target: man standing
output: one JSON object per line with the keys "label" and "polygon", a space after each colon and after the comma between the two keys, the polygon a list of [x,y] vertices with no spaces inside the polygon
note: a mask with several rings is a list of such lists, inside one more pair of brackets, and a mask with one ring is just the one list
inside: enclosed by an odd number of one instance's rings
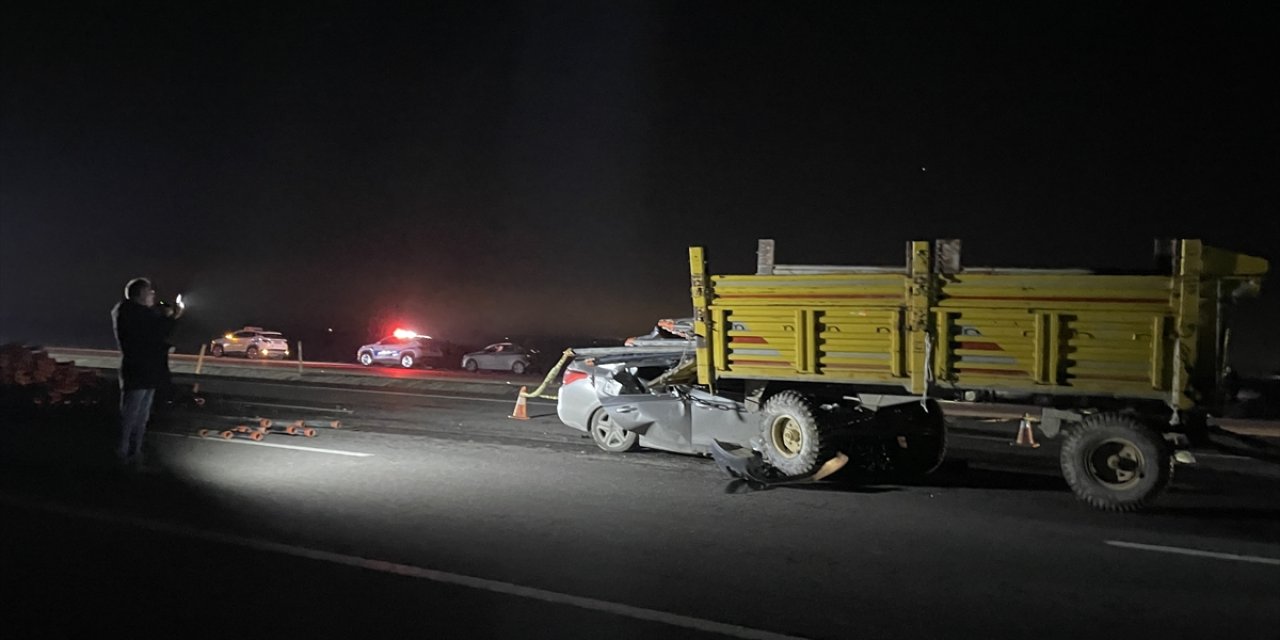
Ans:
{"label": "man standing", "polygon": [[168,358],[170,345],[169,339],[177,320],[185,310],[179,295],[176,307],[156,307],[156,294],[147,278],[134,278],[127,283],[124,291],[125,299],[117,303],[111,312],[115,336],[122,355],[120,370],[121,401],[120,437],[115,451],[121,463],[142,467],[142,446],[156,390],[169,382]]}

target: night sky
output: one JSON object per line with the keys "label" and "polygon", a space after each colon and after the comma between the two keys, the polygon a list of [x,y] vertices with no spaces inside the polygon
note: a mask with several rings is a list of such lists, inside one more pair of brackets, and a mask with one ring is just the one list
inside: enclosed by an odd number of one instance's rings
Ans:
{"label": "night sky", "polygon": [[[1176,10],[1168,3],[802,3],[613,2],[565,3],[309,3],[290,6],[274,3],[9,3],[0,19],[0,284],[0,339],[110,346],[109,310],[128,277],[150,274],[165,298],[185,291],[191,302],[186,332],[201,339],[247,323],[302,330],[333,326],[362,333],[373,318],[394,318],[432,335],[482,341],[522,332],[622,337],[648,331],[655,318],[688,315],[687,246],[702,243],[716,272],[753,271],[756,238],[777,238],[780,263],[901,264],[905,240],[962,237],[967,265],[1147,267],[1154,237],[1191,237],[1279,262],[1276,10],[1249,3]],[[1280,341],[1264,332],[1280,325],[1276,277],[1235,338],[1246,358],[1280,365]]]}

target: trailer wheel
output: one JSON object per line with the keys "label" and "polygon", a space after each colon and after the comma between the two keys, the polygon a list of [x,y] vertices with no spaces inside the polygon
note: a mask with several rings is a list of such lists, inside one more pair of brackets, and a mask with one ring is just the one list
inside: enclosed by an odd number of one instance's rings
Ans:
{"label": "trailer wheel", "polygon": [[768,463],[787,476],[797,476],[811,473],[835,454],[835,439],[831,429],[820,422],[815,413],[811,402],[798,392],[789,390],[780,392],[766,400],[762,410],[762,435],[764,456]]}
{"label": "trailer wheel", "polygon": [[927,400],[925,405],[915,402],[888,408],[897,423],[894,441],[888,444],[890,465],[894,472],[909,478],[921,478],[935,471],[943,462],[946,452],[946,421],[940,406],[934,400]]}
{"label": "trailer wheel", "polygon": [[1114,413],[1103,413],[1090,416],[1081,424],[1067,432],[1060,454],[1060,466],[1065,479],[1077,497],[1095,508],[1117,512],[1137,511],[1149,505],[1170,482],[1172,475],[1172,455],[1169,447],[1156,431],[1127,416]]}

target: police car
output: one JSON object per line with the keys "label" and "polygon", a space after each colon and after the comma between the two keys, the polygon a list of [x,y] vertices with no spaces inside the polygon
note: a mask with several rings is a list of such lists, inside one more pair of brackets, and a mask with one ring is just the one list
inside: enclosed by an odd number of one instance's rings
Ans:
{"label": "police car", "polygon": [[366,366],[377,364],[396,364],[407,369],[423,364],[434,367],[439,366],[443,357],[443,353],[430,336],[419,335],[410,330],[396,329],[393,334],[375,343],[363,345],[357,351],[357,361]]}

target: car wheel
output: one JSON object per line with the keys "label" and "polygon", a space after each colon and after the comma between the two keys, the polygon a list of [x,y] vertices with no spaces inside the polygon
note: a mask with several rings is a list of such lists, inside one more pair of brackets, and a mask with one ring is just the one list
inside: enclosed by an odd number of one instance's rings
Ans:
{"label": "car wheel", "polygon": [[222,345],[216,344],[212,346],[211,353],[213,357],[222,357],[224,354],[224,349]]}
{"label": "car wheel", "polygon": [[593,413],[589,423],[589,432],[594,442],[601,450],[611,453],[624,453],[634,449],[638,440],[638,434],[632,431],[625,430],[612,421],[608,413],[601,407]]}
{"label": "car wheel", "polygon": [[251,346],[246,349],[245,354],[247,358],[253,359],[259,357],[259,349],[255,346]]}
{"label": "car wheel", "polygon": [[526,369],[526,364],[520,361],[516,361],[512,366],[512,372],[517,375],[521,375],[525,373]]}
{"label": "car wheel", "polygon": [[415,359],[413,354],[403,354],[400,358],[399,362],[402,367],[406,369],[409,369],[413,367],[415,363]]}
{"label": "car wheel", "polygon": [[478,363],[473,359],[469,359],[464,362],[464,368],[469,372],[475,373],[478,369]]}
{"label": "car wheel", "polygon": [[363,352],[358,355],[358,360],[362,365],[367,366],[371,366],[373,363],[373,358],[370,352]]}

